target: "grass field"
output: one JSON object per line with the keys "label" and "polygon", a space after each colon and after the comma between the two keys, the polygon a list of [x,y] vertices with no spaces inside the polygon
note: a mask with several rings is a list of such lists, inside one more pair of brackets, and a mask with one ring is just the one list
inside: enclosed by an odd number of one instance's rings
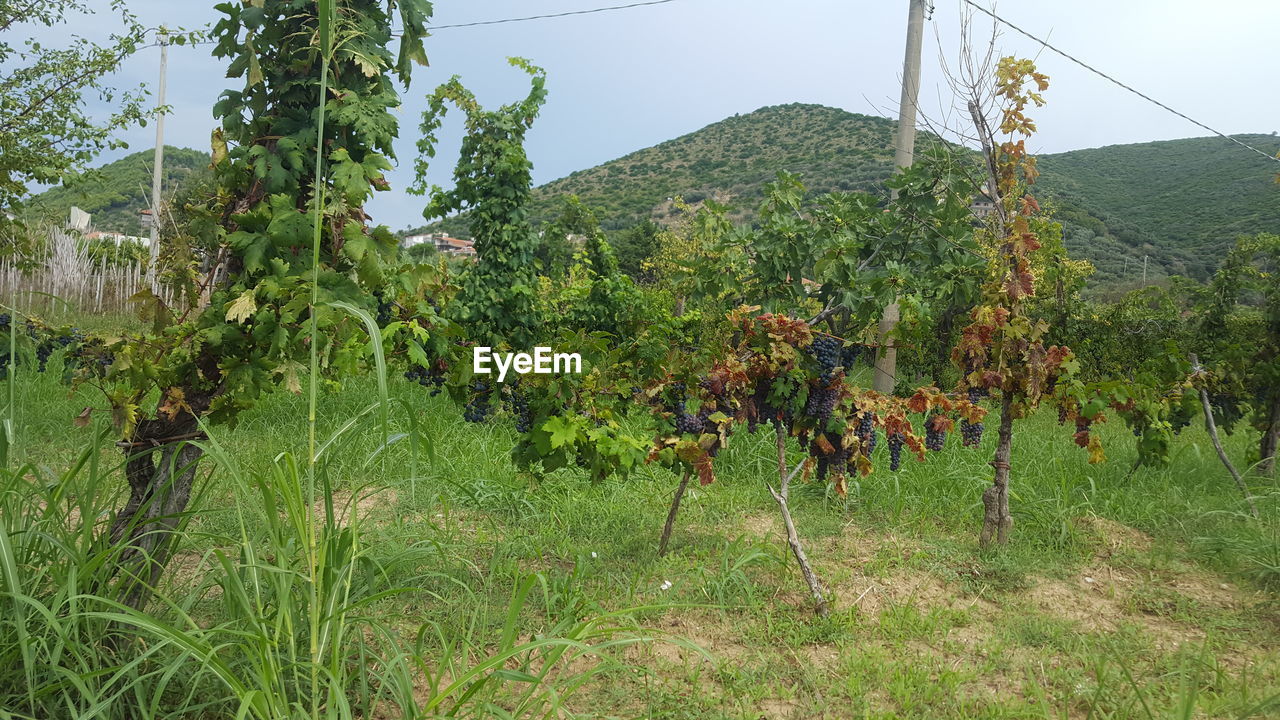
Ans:
{"label": "grass field", "polygon": [[[827,620],[814,616],[764,481],[777,476],[771,434],[736,435],[718,465],[718,481],[686,495],[668,557],[656,557],[657,540],[677,478],[657,466],[594,485],[576,470],[535,477],[517,472],[507,455],[515,436],[506,417],[479,427],[462,422],[455,406],[397,378],[390,393],[415,411],[412,421],[398,403],[391,414],[392,438],[417,426],[430,448],[401,439],[383,450],[375,412],[366,415],[326,450],[323,480],[331,486],[336,525],[359,543],[366,598],[359,610],[417,649],[417,663],[404,663],[399,691],[424,704],[466,673],[515,644],[569,637],[564,656],[493,665],[507,670],[486,687],[486,708],[530,715],[536,705],[598,718],[1231,718],[1280,716],[1280,491],[1273,480],[1251,479],[1263,519],[1254,522],[1199,427],[1181,433],[1168,469],[1133,471],[1132,437],[1118,422],[1102,429],[1110,460],[1093,467],[1051,416],[1041,414],[1019,425],[1014,446],[1013,541],[1006,549],[979,552],[980,494],[989,482],[993,432],[975,452],[949,437],[945,451],[890,474],[882,441],[874,475],[852,482],[846,498],[815,482],[794,487],[791,506],[811,560],[833,595],[835,611]],[[249,581],[240,607],[230,579],[261,577],[244,571],[251,558],[299,551],[281,528],[306,506],[272,507],[268,479],[289,476],[290,458],[306,456],[306,399],[281,393],[211,435],[220,452],[204,461],[195,515],[151,613],[195,629],[213,627],[230,615],[271,617],[286,588],[272,601]],[[54,484],[92,443],[92,429],[73,426],[72,418],[97,399],[88,387],[73,395],[52,374],[24,377],[19,387],[20,459],[35,465],[5,496],[30,498]],[[373,379],[357,378],[320,399],[325,438],[378,397]],[[187,684],[219,697],[227,694],[225,677],[193,670]],[[252,674],[253,660],[223,648],[229,674]],[[121,461],[113,448],[96,452],[103,474]],[[1228,450],[1243,459],[1250,436],[1229,437]],[[395,717],[376,699],[356,715]],[[125,489],[118,470],[109,488]]]}

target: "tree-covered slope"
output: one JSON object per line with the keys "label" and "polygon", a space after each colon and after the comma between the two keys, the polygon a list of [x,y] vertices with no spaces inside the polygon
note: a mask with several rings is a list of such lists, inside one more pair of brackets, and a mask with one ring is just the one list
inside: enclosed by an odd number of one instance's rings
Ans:
{"label": "tree-covered slope", "polygon": [[[1280,187],[1273,182],[1277,167],[1222,138],[1198,138],[1091,149],[1041,156],[1038,195],[1050,202],[1064,226],[1069,251],[1099,267],[1093,284],[1116,287],[1141,282],[1143,258],[1149,256],[1149,278],[1178,274],[1205,277],[1214,270],[1224,250],[1238,234],[1280,230]],[[535,223],[555,216],[562,196],[575,194],[598,212],[605,229],[623,229],[646,219],[665,220],[674,212],[669,199],[680,195],[691,202],[714,196],[733,205],[737,219],[747,218],[761,196],[761,187],[783,169],[798,173],[813,192],[840,190],[883,191],[883,181],[891,173],[895,122],[817,105],[794,104],[768,107],[721,121],[694,132],[536,188],[531,210]],[[1271,153],[1280,150],[1280,138],[1255,134],[1240,139]],[[455,217],[432,227],[466,235],[466,220]]]}
{"label": "tree-covered slope", "polygon": [[[604,229],[622,229],[648,218],[662,219],[674,211],[667,199],[679,196],[692,203],[709,196],[728,200],[740,214],[753,208],[761,197],[761,188],[782,170],[800,173],[806,185],[818,193],[839,190],[877,191],[892,169],[894,123],[888,119],[851,113],[818,105],[795,104],[768,107],[743,115],[736,115],[686,135],[570,175],[537,188],[531,208],[534,221],[547,219],[557,213],[561,196],[575,194],[598,212]],[[445,230],[465,233],[465,222],[453,219],[441,224]]]}
{"label": "tree-covered slope", "polygon": [[[94,229],[142,235],[139,212],[149,207],[152,179],[153,149],[135,153],[103,166],[72,183],[52,188],[31,199],[27,209],[33,216],[64,222],[70,207],[75,206],[91,214]],[[164,197],[171,197],[188,184],[211,175],[209,154],[201,151],[165,146],[163,189]]]}
{"label": "tree-covered slope", "polygon": [[[1202,278],[1213,272],[1238,235],[1280,231],[1280,186],[1274,182],[1279,166],[1223,138],[1211,137],[1104,147],[1043,156],[1038,163],[1042,173],[1038,189],[1056,201],[1058,218],[1064,223],[1069,248],[1094,262],[1103,278],[1118,282],[1140,280],[1142,256],[1150,255],[1151,273],[1188,275]],[[1271,154],[1280,150],[1280,137],[1261,135],[1242,136],[1238,139]],[[1128,256],[1128,276],[1121,277]]]}

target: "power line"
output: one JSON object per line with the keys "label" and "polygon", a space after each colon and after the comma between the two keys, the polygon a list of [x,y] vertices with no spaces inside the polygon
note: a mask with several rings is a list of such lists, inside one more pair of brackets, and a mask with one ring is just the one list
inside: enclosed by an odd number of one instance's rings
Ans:
{"label": "power line", "polygon": [[1280,163],[1279,157],[1258,149],[1192,118],[1114,78],[1069,54],[995,14],[972,0],[962,0],[968,5],[1016,31],[1076,64],[1118,86],[1195,125],[1272,161]]}
{"label": "power line", "polygon": [[[430,32],[442,30],[504,24],[591,14],[667,4],[677,0],[650,0],[642,2],[636,2],[628,4],[557,13],[511,18],[444,25],[428,25],[426,29]],[[214,40],[199,40],[186,43],[192,45],[213,44]],[[392,36],[401,36],[403,31],[392,32]],[[159,43],[153,43],[143,47],[158,47]]]}
{"label": "power line", "polygon": [[643,2],[636,2],[628,4],[557,13],[514,18],[445,25],[427,26],[429,31],[502,24],[535,20],[590,14],[666,4],[676,0],[650,0]]}

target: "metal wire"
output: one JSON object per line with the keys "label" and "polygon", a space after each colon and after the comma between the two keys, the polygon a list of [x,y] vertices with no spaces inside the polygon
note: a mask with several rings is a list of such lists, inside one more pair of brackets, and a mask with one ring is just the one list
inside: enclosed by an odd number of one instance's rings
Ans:
{"label": "metal wire", "polygon": [[535,20],[582,15],[621,10],[639,7],[660,5],[670,3],[676,0],[650,0],[645,2],[638,2],[622,5],[595,8],[591,9],[504,19],[445,25],[427,26],[429,31],[502,24]]}
{"label": "metal wire", "polygon": [[1139,97],[1195,125],[1272,161],[1280,163],[1279,157],[1258,149],[1192,118],[1185,114],[1147,95],[1082,61],[1001,17],[971,0],[963,0],[966,4],[1023,35],[1076,64]]}

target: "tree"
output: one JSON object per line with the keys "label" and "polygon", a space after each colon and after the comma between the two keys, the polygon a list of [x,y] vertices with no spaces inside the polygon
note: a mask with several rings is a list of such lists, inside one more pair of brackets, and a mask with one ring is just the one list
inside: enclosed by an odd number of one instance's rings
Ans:
{"label": "tree", "polygon": [[[124,0],[112,0],[109,12],[117,17],[122,28],[102,44],[74,36],[65,47],[50,47],[30,37],[12,39],[15,30],[33,25],[51,28],[65,24],[71,13],[94,13],[90,3],[79,0],[0,0],[0,221],[19,207],[31,183],[58,184],[69,174],[82,169],[101,151],[126,146],[115,136],[119,130],[144,121],[142,90],[118,91],[107,84],[106,78],[140,47],[147,32],[127,9]],[[106,119],[94,118],[86,104],[94,97],[116,108]]]}
{"label": "tree", "polygon": [[545,72],[522,58],[511,58],[508,62],[531,76],[531,91],[525,99],[488,112],[456,76],[433,93],[422,119],[416,182],[412,190],[420,194],[428,192],[425,181],[428,160],[436,155],[437,133],[449,102],[466,112],[466,133],[454,175],[455,187],[447,191],[435,186],[429,189],[430,202],[423,215],[430,220],[468,209],[478,262],[465,276],[459,301],[454,305],[459,323],[474,323],[480,330],[475,337],[489,339],[494,346],[507,343],[512,347],[528,347],[539,324],[535,310],[536,278],[532,261],[536,242],[525,208],[532,190],[531,167],[522,143],[546,97]]}
{"label": "tree", "polygon": [[[986,193],[994,202],[994,212],[983,234],[989,278],[983,302],[972,310],[971,324],[964,329],[952,357],[964,374],[960,385],[975,398],[990,391],[998,392],[1000,413],[993,483],[983,494],[984,518],[979,544],[1006,543],[1013,522],[1009,509],[1010,463],[1014,420],[1028,416],[1054,388],[1060,376],[1075,366],[1069,348],[1044,345],[1050,324],[1031,315],[1027,303],[1036,293],[1037,278],[1036,251],[1042,247],[1033,225],[1040,206],[1026,191],[1037,177],[1035,158],[1026,153],[1025,140],[1036,128],[1024,111],[1028,104],[1043,105],[1042,92],[1048,88],[1048,77],[1037,71],[1033,61],[1008,57],[999,59],[992,88],[1000,120],[994,126],[987,116],[986,81],[975,81],[968,85],[968,105],[986,164]],[[1091,452],[1091,460],[1101,460],[1101,448],[1087,430],[1094,416],[1085,414],[1081,433]],[[1009,138],[997,143],[997,134]]]}
{"label": "tree", "polygon": [[659,251],[660,245],[659,237],[661,229],[653,220],[646,220],[613,236],[612,243],[618,259],[619,269],[638,283],[647,284],[654,282],[655,278],[652,268],[646,264]]}
{"label": "tree", "polygon": [[[1257,457],[1259,471],[1269,474],[1274,471],[1280,440],[1280,280],[1280,235],[1261,234],[1257,236],[1240,238],[1211,281],[1199,322],[1197,335],[1205,341],[1204,357],[1213,377],[1211,392],[1222,425],[1229,432],[1237,420],[1247,416],[1261,435]],[[1241,304],[1246,298],[1252,300],[1251,306]]]}
{"label": "tree", "polygon": [[113,418],[122,433],[130,497],[106,530],[105,542],[121,547],[117,595],[135,607],[142,605],[170,555],[173,532],[187,505],[202,449],[189,441],[201,436],[203,422],[228,421],[279,385],[299,393],[305,358],[312,356],[310,383],[319,383],[317,368],[339,376],[357,371],[371,351],[368,336],[336,304],[371,307],[373,292],[388,281],[385,265],[396,258],[396,239],[385,226],[369,227],[364,206],[374,190],[384,190],[398,124],[392,110],[400,105],[395,82],[408,86],[413,61],[425,62],[422,45],[430,5],[423,0],[403,0],[397,5],[402,36],[398,60],[389,50],[393,25],[382,0],[259,0],[250,4],[220,4],[224,16],[214,28],[214,56],[230,59],[229,77],[246,79],[242,90],[226,90],[213,110],[222,123],[214,135],[213,154],[218,193],[203,206],[205,242],[224,258],[225,271],[212,268],[204,283],[215,287],[204,310],[187,309],[175,317],[154,298],[151,303],[155,331],[116,342],[106,389]]}
{"label": "tree", "polygon": [[592,224],[586,228],[586,217],[591,211],[582,205],[576,194],[564,197],[560,218],[542,225],[534,255],[541,273],[554,280],[562,280],[573,263],[575,237],[580,242],[587,232],[599,232],[599,225],[591,214]]}

